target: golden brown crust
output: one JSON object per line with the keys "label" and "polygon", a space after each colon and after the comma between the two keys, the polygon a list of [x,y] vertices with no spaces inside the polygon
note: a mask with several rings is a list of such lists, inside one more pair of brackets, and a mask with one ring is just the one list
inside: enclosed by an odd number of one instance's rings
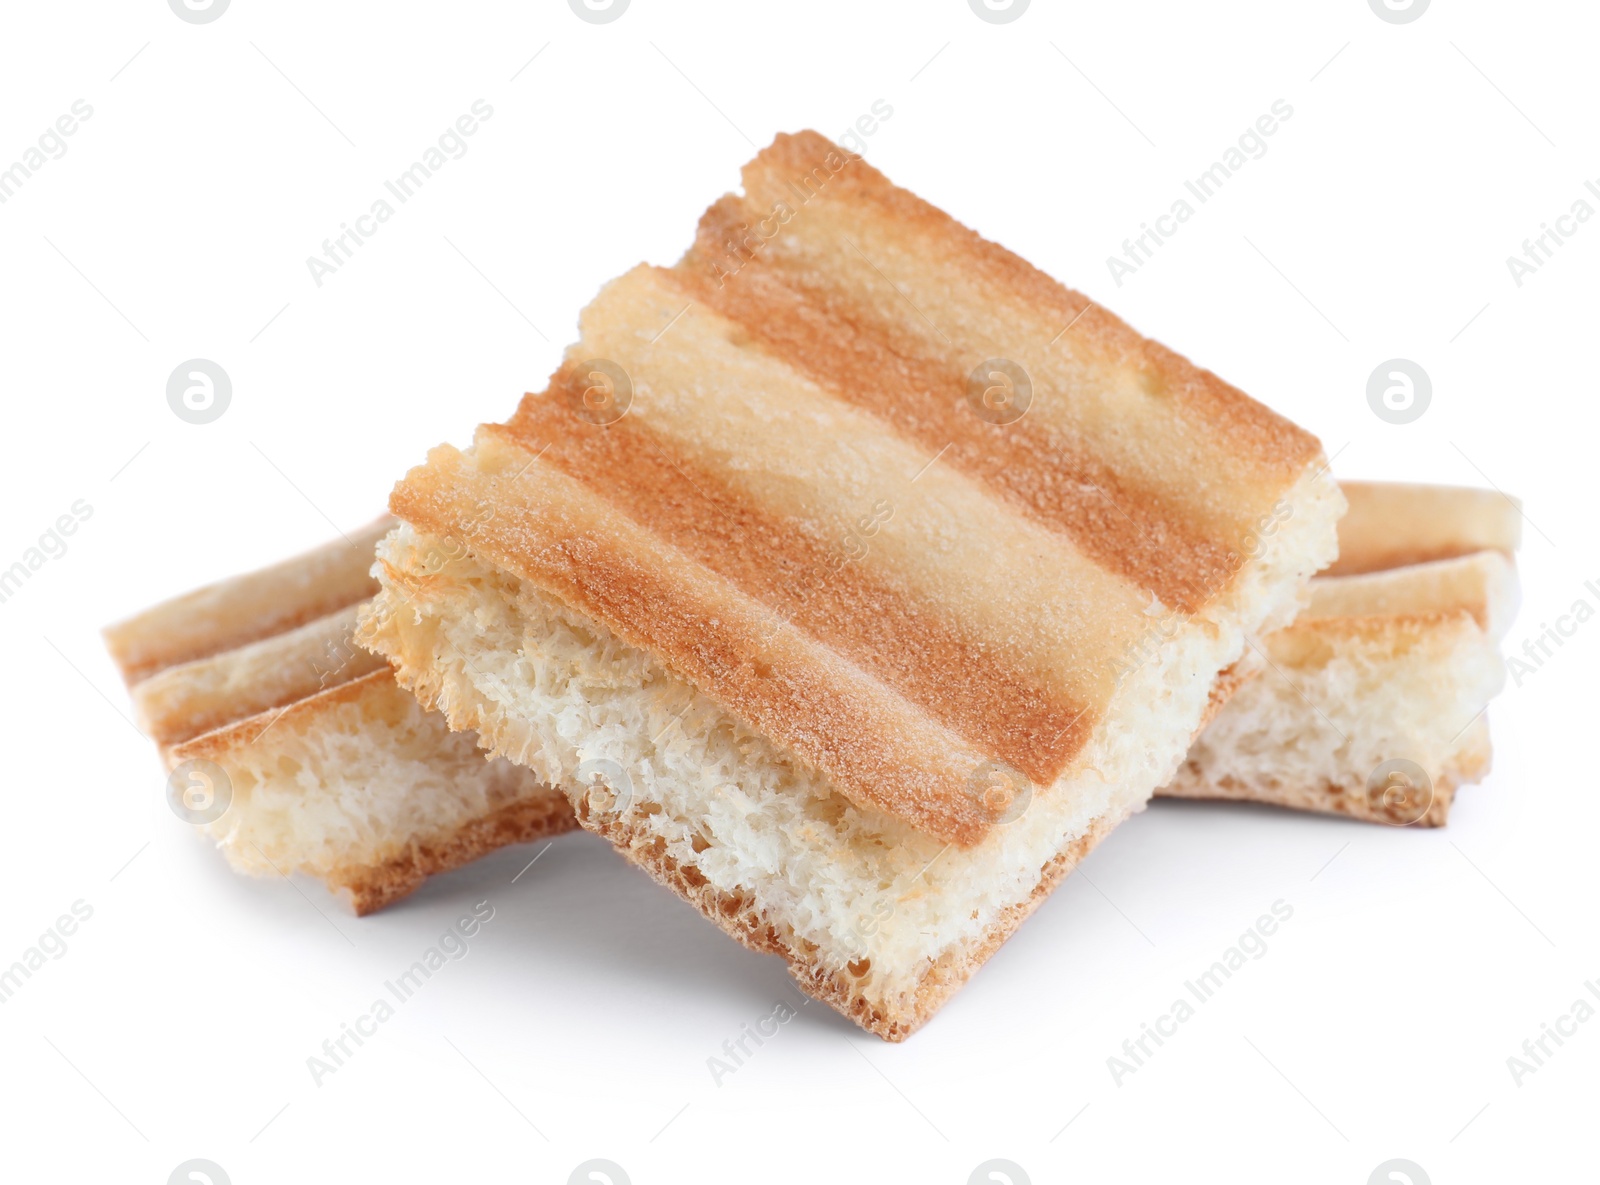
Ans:
{"label": "golden brown crust", "polygon": [[386,667],[383,659],[354,645],[355,605],[299,627],[246,645],[163,669],[134,685],[131,694],[139,722],[148,736],[163,748],[270,709],[282,707],[323,690]]}
{"label": "golden brown crust", "polygon": [[[1019,770],[1043,790],[1068,777],[1113,709],[1126,654],[1149,642],[1153,612],[1172,609],[1177,635],[1190,636],[1229,616],[1266,538],[1298,511],[1318,525],[1332,508],[1316,439],[1102,312],[1065,340],[1057,316],[1084,313],[1084,301],[812,133],[780,138],[745,169],[746,196],[714,206],[694,250],[674,269],[639,267],[607,285],[581,316],[582,336],[544,394],[529,396],[509,423],[483,428],[470,455],[442,447],[395,488],[390,508],[408,522],[553,596],[656,659],[735,717],[819,770],[850,800],[964,848],[980,843],[993,821],[967,790],[971,772],[992,761]],[[802,208],[731,273],[712,276],[706,258],[740,209],[754,219],[802,178]]]}
{"label": "golden brown crust", "polygon": [[1227,772],[1209,775],[1201,761],[1191,756],[1171,782],[1156,793],[1159,798],[1184,798],[1201,801],[1244,801],[1321,814],[1334,814],[1397,827],[1443,827],[1449,820],[1457,789],[1488,777],[1494,754],[1487,717],[1481,715],[1463,730],[1451,753],[1425,772],[1430,779],[1426,809],[1418,817],[1418,803],[1407,796],[1392,798],[1386,793],[1374,793],[1368,782],[1371,775],[1348,772],[1341,777],[1324,777],[1316,782],[1288,782],[1277,777],[1242,779]]}
{"label": "golden brown crust", "polygon": [[502,847],[547,838],[575,829],[578,824],[568,800],[553,790],[544,795],[513,802],[468,823],[447,837],[411,842],[405,853],[376,866],[343,868],[327,877],[329,887],[345,896],[358,916],[365,916],[407,896],[432,875],[454,870]]}
{"label": "golden brown crust", "polygon": [[[1026,366],[1041,396],[1028,411],[1088,442],[1131,484],[1131,503],[1118,507],[1142,524],[1180,521],[1236,541],[1321,452],[1316,439],[1216,377],[1132,329],[1118,318],[889,180],[870,166],[810,131],[780,136],[743,169],[742,215],[753,228],[781,204],[793,208],[778,234],[751,244],[729,288],[763,267],[803,290],[825,288],[830,307],[849,309],[849,320],[892,325],[899,354],[912,342],[920,353],[962,354],[969,365],[997,352]],[[1218,574],[1199,568],[1175,584],[1215,590]],[[1185,561],[1170,553],[1152,557],[1160,577]],[[1131,412],[1139,418],[1138,433],[1118,433],[1115,420]],[[1080,485],[1074,496],[1098,503],[1102,492]],[[1040,476],[1048,483],[1057,475],[1047,466]]]}
{"label": "golden brown crust", "polygon": [[[529,398],[508,425],[488,428],[531,456],[538,455],[683,554],[750,594],[795,628],[805,631],[929,711],[939,724],[1045,785],[1087,739],[1096,718],[1066,689],[1040,684],[1026,655],[994,645],[983,629],[957,616],[892,570],[856,562],[843,571],[837,540],[827,536],[819,524],[772,511],[745,498],[717,471],[633,417],[606,428],[576,432],[564,399]],[[553,393],[570,392],[576,380],[565,368],[552,382]],[[743,545],[752,536],[772,543],[764,552]],[[748,657],[752,666],[764,660],[759,650]]]}
{"label": "golden brown crust", "polygon": [[1041,869],[1039,881],[1029,897],[1006,908],[980,940],[946,953],[922,974],[910,1009],[891,1011],[867,999],[849,972],[834,972],[822,966],[801,942],[772,922],[755,901],[714,889],[694,868],[684,866],[667,853],[665,841],[651,834],[647,826],[594,811],[584,799],[577,804],[578,823],[609,841],[624,857],[698,909],[708,919],[751,951],[781,956],[801,991],[827,1004],[863,1028],[891,1042],[902,1042],[929,1020],[999,948],[1054,889],[1123,818],[1101,817],[1088,833],[1069,844]]}
{"label": "golden brown crust", "polygon": [[[726,196],[704,215],[695,244],[672,273],[687,299],[727,317],[738,337],[781,361],[989,488],[1012,509],[1067,537],[1086,554],[1184,612],[1196,612],[1228,584],[1252,521],[1272,509],[1271,495],[1246,510],[1217,501],[1198,508],[1200,481],[1174,483],[1175,472],[1214,480],[1240,502],[1240,489],[1293,480],[1319,451],[1314,439],[1211,374],[1148,340],[1108,313],[884,178],[858,158],[843,167],[783,228],[784,239],[729,253],[765,215],[758,193],[782,201],[787,179],[823,162],[834,147],[811,132],[780,139],[744,169],[748,197]],[[917,281],[943,288],[946,275],[914,266],[919,257],[936,258],[950,273],[977,277],[972,298],[1015,302],[1005,323],[1018,339],[1035,333],[1034,344],[964,341],[959,324],[936,326],[912,310],[927,300]],[[1019,362],[1032,379],[1036,399],[1023,416],[1000,429],[973,414],[968,398],[973,366],[988,354]],[[860,246],[874,232],[902,250],[894,281],[882,274],[877,246],[868,255]],[[1121,412],[1140,416],[1139,450],[1123,450],[1108,429]],[[1210,434],[1227,457],[1195,467],[1204,445],[1191,452],[1178,441]],[[1070,323],[1073,335],[1042,351],[1035,348]],[[829,254],[857,264],[858,277],[829,258]],[[1162,472],[1151,471],[1153,456],[1163,457]],[[785,245],[798,240],[806,245],[796,254]]]}
{"label": "golden brown crust", "polygon": [[[386,662],[353,644],[354,601],[377,589],[370,575],[376,538],[394,525],[387,517],[366,530],[306,554],[169,601],[108,632],[108,639],[129,677],[136,707],[169,768],[196,758],[228,764],[270,738],[275,728],[312,730],[343,705],[359,702],[378,717],[392,716],[401,702],[412,712],[417,706],[399,689]],[[431,874],[456,868],[500,847],[555,835],[577,827],[570,807],[558,790],[530,784],[527,794],[442,836],[409,839],[402,853],[374,865],[346,864],[323,877],[330,888],[344,896],[360,916],[407,896]],[[329,778],[355,778],[357,769],[323,771]],[[336,611],[301,622],[329,605]]]}
{"label": "golden brown crust", "polygon": [[263,569],[221,581],[162,603],[103,630],[106,645],[129,687],[165,668],[206,657],[293,629],[373,595],[377,586],[370,574],[375,543],[394,525],[386,516],[338,541]]}
{"label": "golden brown crust", "polygon": [[1311,602],[1296,621],[1305,625],[1332,618],[1418,618],[1468,612],[1483,630],[1498,641],[1507,628],[1518,598],[1516,571],[1511,560],[1498,551],[1480,551],[1461,556],[1412,564],[1404,567],[1342,576],[1319,576],[1311,582]]}
{"label": "golden brown crust", "polygon": [[[833,657],[826,647],[753,600],[709,579],[675,580],[671,571],[683,563],[666,544],[606,508],[587,504],[553,479],[539,485],[489,476],[459,453],[436,448],[429,466],[412,472],[391,499],[398,514],[430,533],[471,539],[474,554],[553,592],[572,608],[611,627],[618,636],[640,648],[667,647],[666,665],[709,695],[740,702],[751,725],[782,743],[792,741],[824,771],[850,770],[856,778],[840,791],[898,816],[945,841],[968,845],[979,840],[990,821],[966,790],[968,775],[986,759],[861,669]],[[494,437],[480,437],[476,459],[513,474],[531,463],[519,449],[510,458],[494,453]],[[390,577],[402,588],[414,577],[393,571]],[[474,519],[479,506],[492,506],[492,513]]]}
{"label": "golden brown crust", "polygon": [[238,747],[256,743],[271,729],[284,724],[293,727],[322,714],[335,705],[360,700],[378,685],[395,683],[392,669],[385,667],[304,697],[284,706],[255,713],[193,737],[166,750],[165,754],[169,769],[185,761],[200,759],[217,761]]}
{"label": "golden brown crust", "polygon": [[1510,557],[1521,543],[1521,510],[1515,500],[1495,490],[1420,484],[1342,481],[1349,507],[1339,526],[1340,554],[1324,575],[1341,576],[1380,571],[1487,551],[1498,551]]}
{"label": "golden brown crust", "polygon": [[1470,607],[1448,610],[1387,615],[1337,616],[1299,619],[1268,636],[1266,643],[1274,662],[1287,669],[1320,668],[1341,655],[1360,649],[1383,656],[1384,661],[1396,661],[1419,649],[1445,657],[1466,638],[1481,638],[1482,631]]}
{"label": "golden brown crust", "polygon": [[[742,169],[745,213],[755,220],[767,216],[779,202],[793,205],[797,215],[784,225],[784,233],[753,253],[757,263],[792,250],[791,259],[800,259],[809,246],[823,242],[850,250],[830,234],[842,207],[861,231],[885,232],[886,247],[929,262],[934,283],[959,284],[1012,301],[1015,307],[997,311],[1003,319],[1022,311],[1026,321],[1043,320],[1054,331],[1083,318],[1053,344],[1070,355],[1080,341],[1091,365],[1113,359],[1129,370],[1144,395],[1182,407],[1179,419],[1191,420],[1199,438],[1225,453],[1215,477],[1237,477],[1254,468],[1288,484],[1322,451],[1316,438],[1218,378],[1150,339],[1005,248],[986,239],[911,192],[898,187],[856,155],[844,151],[814,131],[780,135]],[[1157,407],[1150,407],[1153,431],[1164,434],[1174,423]],[[808,177],[822,182],[802,200],[795,181]],[[1180,505],[1192,505],[1194,493],[1176,499]],[[875,257],[864,266],[881,269],[884,261]],[[1198,454],[1181,461],[1186,470]]]}
{"label": "golden brown crust", "polygon": [[[1431,780],[1431,793],[1426,810],[1418,817],[1414,807],[1405,803],[1390,803],[1369,793],[1366,784],[1341,784],[1325,779],[1316,786],[1287,786],[1244,782],[1230,775],[1207,779],[1203,784],[1187,778],[1173,784],[1194,788],[1164,788],[1157,796],[1202,801],[1247,801],[1298,811],[1339,815],[1363,821],[1428,828],[1445,826],[1458,788],[1481,780],[1490,770],[1491,754],[1487,741],[1463,751]],[[1191,766],[1191,778],[1199,776],[1199,768]]]}

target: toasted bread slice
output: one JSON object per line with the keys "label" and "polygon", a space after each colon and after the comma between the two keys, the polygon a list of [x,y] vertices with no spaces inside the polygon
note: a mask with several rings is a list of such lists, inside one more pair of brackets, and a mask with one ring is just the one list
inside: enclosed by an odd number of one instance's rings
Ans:
{"label": "toasted bread slice", "polygon": [[[362,616],[361,641],[384,654],[423,702],[570,795],[580,820],[747,945],[781,954],[803,988],[889,1040],[906,1037],[964,982],[1096,839],[1144,803],[1181,763],[1220,673],[1244,655],[1248,634],[1292,620],[1311,574],[1332,559],[1343,501],[1315,439],[930,207],[814,134],[781,138],[745,169],[745,194],[714,205],[690,254],[674,269],[640,267],[607,286],[582,316],[582,338],[544,394],[528,397],[510,422],[481,428],[470,452],[439,448],[395,489],[390,508],[404,524],[379,547],[381,591]],[[772,235],[727,246],[729,233],[763,225]]]}
{"label": "toasted bread slice", "polygon": [[1403,825],[1444,825],[1458,785],[1484,776],[1491,760],[1485,708],[1505,682],[1498,645],[1515,611],[1518,593],[1512,562],[1495,550],[1428,562],[1388,571],[1315,580],[1311,605],[1294,624],[1263,639],[1267,670],[1237,691],[1194,744],[1184,765],[1162,793],[1174,797],[1244,799]]}
{"label": "toasted bread slice", "polygon": [[451,732],[440,715],[424,710],[385,667],[184,741],[168,751],[174,771],[194,762],[212,762],[226,773],[231,802],[218,819],[196,825],[222,850],[237,871],[258,875],[298,872],[320,879],[362,916],[406,896],[432,874],[452,870],[500,847],[560,834],[576,825],[565,797],[538,783],[529,770],[500,759],[486,759],[472,734]]}
{"label": "toasted bread slice", "polygon": [[[207,761],[223,771],[227,809],[196,827],[218,844],[235,870],[256,874],[300,872],[322,880],[362,915],[392,903],[434,873],[451,870],[496,847],[561,833],[576,825],[566,799],[521,767],[485,757],[469,734],[454,733],[397,686],[384,660],[353,645],[354,605],[341,603],[373,592],[371,530],[295,558],[165,603],[108,631],[108,639],[129,683],[139,720],[176,776]],[[158,665],[179,654],[186,660]]]}
{"label": "toasted bread slice", "polygon": [[370,560],[374,544],[394,525],[386,516],[339,540],[276,565],[198,589],[104,629],[103,638],[129,687],[168,667],[210,656],[288,631],[372,596],[375,589]]}
{"label": "toasted bread slice", "polygon": [[[240,869],[294,868],[319,875],[365,913],[400,898],[431,872],[448,870],[499,846],[543,837],[577,825],[564,795],[523,777],[510,788],[492,760],[480,771],[434,713],[423,723],[393,709],[387,663],[352,643],[356,605],[294,629],[157,672],[132,687],[141,727],[159,743],[170,767],[200,756],[212,759],[263,789],[235,803],[233,817],[211,830]],[[1360,695],[1342,680],[1305,676],[1271,637],[1217,680],[1206,717],[1221,713],[1238,688],[1263,671],[1271,682],[1238,699],[1216,732],[1202,735],[1163,796],[1235,798],[1385,821],[1444,823],[1455,787],[1487,772],[1487,725],[1480,721],[1432,756],[1397,733],[1394,721],[1466,712],[1498,682],[1484,677],[1483,643],[1502,640],[1517,601],[1513,569],[1492,553],[1354,577],[1317,577],[1309,605],[1292,628],[1333,651],[1328,663],[1368,672]],[[1426,497],[1403,485],[1364,483],[1367,532],[1387,525],[1418,554],[1446,554],[1461,538],[1483,538],[1483,527],[1470,524],[1477,491],[1441,489]],[[351,539],[226,583],[239,607],[263,603],[249,588],[257,580],[325,605],[315,572],[370,564],[363,539]],[[1424,756],[1434,796],[1419,819],[1413,805],[1369,796],[1365,784],[1374,755],[1401,753]],[[251,636],[261,627],[223,614],[213,622],[222,637]],[[428,786],[475,785],[480,809],[461,811],[459,793],[431,794]],[[263,774],[286,756],[311,774],[288,783]],[[1397,713],[1372,688],[1393,689],[1422,711]],[[387,820],[357,842],[348,837],[358,818]],[[1430,649],[1383,643],[1431,630]],[[352,786],[373,797],[360,813],[344,809]],[[1433,507],[1421,529],[1405,517],[1419,503]],[[355,680],[359,687],[336,696],[318,695]],[[193,748],[181,744],[213,729],[216,734]],[[348,706],[352,697],[372,702],[366,713]],[[298,606],[278,603],[272,611],[298,616]],[[1463,629],[1457,615],[1464,609],[1477,628]],[[335,753],[331,739],[342,734],[348,747]],[[312,700],[281,719],[276,710]],[[1334,729],[1352,739],[1329,745]],[[1429,536],[1428,523],[1447,529]]]}
{"label": "toasted bread slice", "polygon": [[357,608],[355,604],[282,633],[157,671],[130,688],[140,726],[164,750],[196,736],[260,712],[282,707],[375,671],[388,669],[381,658],[352,644]]}
{"label": "toasted bread slice", "polygon": [[1522,514],[1516,500],[1496,490],[1406,483],[1348,481],[1341,483],[1350,507],[1340,525],[1340,554],[1324,575],[1337,576],[1374,572],[1491,550],[1511,556],[1520,544]]}

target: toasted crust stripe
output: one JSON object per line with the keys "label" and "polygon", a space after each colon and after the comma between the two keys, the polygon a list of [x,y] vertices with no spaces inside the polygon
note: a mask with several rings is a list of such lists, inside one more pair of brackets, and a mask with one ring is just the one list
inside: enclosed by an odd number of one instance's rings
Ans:
{"label": "toasted crust stripe", "polygon": [[[1141,502],[1125,509],[1136,518],[1147,500],[1161,515],[1180,518],[1209,537],[1238,535],[1320,453],[1316,439],[1221,380],[1140,334],[999,245],[991,243],[816,134],[807,132],[779,138],[744,167],[743,216],[755,228],[782,202],[794,211],[775,236],[761,241],[725,286],[733,289],[747,275],[771,268],[793,286],[825,295],[829,307],[851,315],[872,313],[863,325],[892,325],[896,352],[915,356],[956,358],[969,367],[997,354],[1023,364],[1039,397],[1027,412],[1086,444],[1129,482]],[[1133,416],[1140,423],[1137,434],[1121,430]]]}
{"label": "toasted crust stripe", "polygon": [[1405,483],[1349,481],[1341,483],[1350,507],[1339,525],[1340,554],[1325,574],[1342,576],[1373,572],[1493,550],[1509,556],[1520,546],[1522,513],[1518,501],[1496,490]]}
{"label": "toasted crust stripe", "polygon": [[[1094,720],[1087,707],[1044,673],[952,616],[899,571],[869,562],[870,540],[851,533],[844,541],[824,538],[809,516],[780,514],[739,496],[723,479],[638,420],[625,420],[605,430],[574,422],[562,400],[530,400],[503,434],[672,546],[862,668],[872,670],[905,699],[924,705],[943,726],[1046,785],[1085,742]],[[557,393],[578,379],[564,371],[553,385]],[[757,673],[771,662],[758,652],[749,658]],[[764,552],[747,545],[752,538],[771,542]],[[965,676],[952,686],[949,672],[957,670]],[[869,531],[886,529],[869,516]]]}
{"label": "toasted crust stripe", "polygon": [[718,284],[699,260],[714,250],[703,240],[724,232],[719,223],[736,215],[721,203],[707,215],[696,253],[676,270],[689,295],[737,323],[766,350],[839,397],[877,415],[946,464],[992,488],[1018,510],[1070,538],[1075,545],[1117,574],[1146,583],[1163,602],[1189,612],[1205,602],[1228,571],[1227,548],[1200,535],[1169,509],[1156,505],[1080,433],[1045,417],[1034,406],[1014,423],[999,425],[980,419],[968,401],[969,373],[951,364],[950,355],[922,351],[920,342],[897,340],[895,326],[875,321],[874,308],[810,294],[758,260],[733,280]]}
{"label": "toasted crust stripe", "polygon": [[[1315,439],[904,192],[813,134],[781,138],[746,169],[744,211],[758,211],[796,170],[818,180],[786,227],[713,292],[696,253],[674,269],[639,267],[605,287],[582,315],[582,337],[544,395],[530,396],[506,430],[481,432],[471,455],[442,450],[400,484],[390,505],[401,517],[554,595],[658,659],[737,718],[825,773],[843,795],[951,843],[974,844],[993,826],[974,787],[986,763],[1010,765],[1045,788],[1067,776],[1113,711],[1126,664],[1174,621],[1187,642],[1228,621],[1270,525],[1304,508],[1318,524],[1332,507]],[[894,520],[840,566],[831,551],[839,530],[873,517],[881,500]],[[990,404],[992,370],[1035,398],[1020,422],[1003,396]],[[1083,315],[1081,330],[1065,338],[1057,314]]]}
{"label": "toasted crust stripe", "polygon": [[353,644],[357,607],[353,605],[305,625],[243,646],[161,670],[132,687],[132,697],[140,723],[159,746],[170,746],[249,715],[279,707],[386,666],[383,659]]}
{"label": "toasted crust stripe", "polygon": [[290,630],[372,596],[378,589],[370,574],[375,544],[394,524],[387,516],[335,542],[260,570],[219,582],[162,603],[103,630],[106,644],[129,686],[164,668],[212,655]]}
{"label": "toasted crust stripe", "polygon": [[676,672],[720,702],[740,704],[752,726],[816,763],[858,804],[889,811],[929,834],[964,846],[977,842],[989,826],[980,802],[967,791],[968,778],[989,757],[933,721],[861,669],[846,662],[774,613],[586,493],[585,488],[548,466],[530,465],[529,454],[492,433],[480,433],[472,459],[444,445],[397,487],[390,501],[397,514],[429,533],[468,540],[473,553],[559,597],[578,611],[609,624],[630,644],[644,646],[643,630]]}

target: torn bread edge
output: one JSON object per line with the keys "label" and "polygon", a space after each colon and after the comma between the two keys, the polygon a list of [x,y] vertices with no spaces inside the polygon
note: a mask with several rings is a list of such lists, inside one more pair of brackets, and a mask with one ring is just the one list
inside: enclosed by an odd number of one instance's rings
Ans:
{"label": "torn bread edge", "polygon": [[[1502,681],[1496,644],[1506,633],[1518,599],[1511,554],[1519,538],[1484,491],[1381,483],[1342,483],[1360,514],[1340,522],[1341,552],[1383,557],[1395,567],[1356,576],[1318,576],[1311,605],[1294,624],[1263,639],[1263,660],[1232,671],[1213,693],[1206,728],[1162,797],[1248,801],[1385,823],[1444,825],[1458,786],[1481,779],[1489,769],[1488,725],[1482,711]],[[158,743],[168,770],[195,759],[262,768],[284,713],[293,707],[289,731],[335,731],[340,715],[394,719],[398,688],[384,661],[352,642],[357,605],[376,591],[371,548],[394,524],[386,517],[338,542],[164,603],[107,632],[140,642],[113,646],[114,657],[137,656],[125,667],[141,728]],[[263,793],[236,796],[228,826],[201,825],[237,871],[257,875],[294,871],[316,876],[362,916],[401,899],[434,873],[450,871],[502,846],[555,836],[578,825],[564,794],[536,780],[522,779],[513,798],[463,820],[441,815],[408,827],[404,833],[327,844],[274,840],[272,835],[303,830],[305,814],[338,808],[347,787],[359,786],[392,798],[415,798],[428,779],[373,780],[373,763],[358,752],[330,754],[291,772],[275,771]],[[1397,671],[1432,704],[1447,703],[1474,719],[1449,745],[1408,743],[1390,715],[1339,688],[1341,666],[1364,670],[1368,687],[1389,688]],[[1425,805],[1367,784],[1378,763],[1406,753],[1423,769]],[[438,714],[426,713],[437,748],[414,756],[444,778],[454,767],[451,735]],[[1263,771],[1258,754],[1317,750],[1317,766],[1283,757]],[[367,725],[368,747],[399,746],[383,725]],[[190,627],[174,638],[161,623],[184,619]],[[1450,552],[1488,542],[1498,550]]]}
{"label": "torn bread edge", "polygon": [[1454,558],[1429,560],[1387,571],[1317,578],[1311,604],[1294,623],[1263,638],[1263,671],[1238,690],[1198,739],[1162,796],[1246,800],[1394,825],[1443,826],[1459,786],[1485,777],[1492,761],[1486,707],[1504,685],[1505,667],[1498,648],[1518,605],[1518,585],[1512,559],[1498,551],[1480,551]]}
{"label": "torn bread edge", "polygon": [[[1187,638],[1130,679],[1130,707],[1096,743],[1088,777],[1036,792],[1028,809],[970,849],[941,843],[894,819],[845,800],[822,778],[609,630],[504,570],[477,560],[466,540],[422,535],[404,524],[379,547],[381,592],[363,616],[359,640],[389,657],[401,683],[462,728],[569,793],[580,821],[745,946],[783,957],[800,988],[886,1040],[904,1040],[937,1012],[1104,834],[1140,808],[1182,762],[1192,730],[1201,722],[1215,675],[1246,652],[1242,624],[1218,630],[1218,637]],[[1296,574],[1325,526],[1329,554],[1340,496],[1323,490],[1318,466],[1311,466],[1291,495],[1294,525],[1244,575],[1263,582],[1238,614],[1253,627],[1275,595],[1293,593],[1310,573]],[[1171,695],[1186,697],[1178,709],[1190,722],[1173,744],[1154,745],[1141,722]],[[1179,669],[1208,671],[1203,685],[1178,678]]]}
{"label": "torn bread edge", "polygon": [[299,873],[318,878],[362,916],[403,898],[434,874],[453,870],[503,846],[554,836],[577,827],[566,798],[511,762],[485,758],[472,735],[455,733],[398,687],[385,661],[353,643],[356,605],[374,593],[373,546],[394,524],[387,517],[332,544],[162,603],[105,631],[108,646],[128,683],[140,729],[156,742],[175,794],[194,786],[224,797],[220,813],[179,811],[219,848],[236,871],[254,876]]}

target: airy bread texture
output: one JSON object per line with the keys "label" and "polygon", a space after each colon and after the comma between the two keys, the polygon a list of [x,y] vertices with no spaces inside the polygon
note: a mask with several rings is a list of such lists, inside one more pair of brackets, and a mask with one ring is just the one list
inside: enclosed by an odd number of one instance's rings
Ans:
{"label": "airy bread texture", "polygon": [[1307,577],[1328,560],[1342,498],[1319,464],[1289,496],[1292,513],[1205,621],[1174,624],[1154,605],[1168,641],[1123,678],[1109,721],[1095,733],[1082,766],[1022,803],[1020,812],[969,848],[943,842],[888,814],[851,803],[822,775],[735,718],[650,656],[538,588],[477,558],[454,541],[421,535],[403,523],[379,548],[381,592],[364,612],[358,640],[391,658],[401,682],[458,729],[475,730],[489,751],[526,766],[571,797],[578,818],[748,946],[784,956],[800,986],[887,1040],[905,1039],[958,988],[1100,836],[1137,809],[1174,772],[1205,713],[1216,674],[1243,656],[1248,628],[1282,624],[1295,615]]}
{"label": "airy bread texture", "polygon": [[441,717],[422,708],[384,669],[303,698],[285,709],[250,717],[175,746],[170,761],[210,760],[224,768],[231,784],[231,805],[216,821],[196,826],[222,850],[235,870],[256,875],[303,873],[322,880],[362,915],[405,896],[432,873],[453,869],[505,844],[529,841],[572,828],[573,822],[567,800],[538,783],[528,770],[499,759],[485,759],[471,734],[450,731]]}
{"label": "airy bread texture", "polygon": [[780,136],[742,169],[744,192],[715,202],[674,268],[638,266],[605,286],[580,317],[581,335],[544,393],[527,396],[510,420],[481,427],[469,452],[439,446],[394,489],[389,509],[408,526],[380,552],[382,588],[360,634],[427,705],[569,794],[582,821],[748,944],[782,953],[802,986],[891,1040],[907,1036],[988,956],[1077,857],[1172,775],[1206,714],[1218,675],[1244,656],[1248,635],[1292,620],[1310,576],[1332,558],[1343,500],[1315,438],[905,190],[815,133]]}
{"label": "airy bread texture", "polygon": [[[354,605],[299,627],[156,672],[131,688],[141,725],[161,746],[169,766],[205,753],[222,762],[245,788],[228,818],[205,829],[240,872],[299,871],[323,878],[363,915],[402,897],[431,873],[455,868],[497,847],[555,834],[577,825],[566,797],[505,760],[481,758],[434,713],[405,710],[383,660],[353,644]],[[1207,709],[1208,720],[1222,712],[1239,687],[1255,682],[1195,744],[1164,796],[1237,798],[1390,822],[1410,821],[1399,805],[1372,800],[1363,781],[1378,754],[1416,756],[1432,779],[1433,799],[1421,824],[1443,823],[1455,786],[1488,770],[1487,723],[1480,718],[1451,744],[1417,745],[1427,713],[1463,712],[1492,692],[1483,645],[1503,639],[1517,604],[1515,570],[1497,555],[1479,554],[1458,563],[1427,563],[1362,577],[1318,577],[1295,629],[1332,651],[1307,675],[1270,638],[1219,677]],[[1358,482],[1364,514],[1340,520],[1340,544],[1412,562],[1451,548],[1458,539],[1509,538],[1496,508],[1490,524],[1477,523],[1472,512],[1488,504],[1479,492]],[[329,590],[308,573],[371,565],[361,537],[267,569],[281,615],[304,615],[294,596],[326,604]],[[261,603],[251,574],[223,584],[236,609],[209,617],[216,638],[255,633],[238,606]],[[1053,865],[1059,876],[1092,844],[1086,842]],[[163,636],[138,617],[129,624],[162,646]],[[695,886],[663,856],[661,875]],[[214,729],[216,734],[176,755],[172,748]],[[1464,628],[1455,610],[1469,611],[1477,629]],[[1385,620],[1402,618],[1413,624],[1386,632]],[[630,845],[651,840],[612,829]],[[583,665],[598,671],[606,659],[596,654]],[[1402,637],[1423,638],[1423,646],[1399,644]],[[1428,507],[1420,526],[1407,516]],[[322,696],[355,680],[357,687]]]}
{"label": "airy bread texture", "polygon": [[[1516,609],[1517,589],[1514,568],[1500,552],[1490,551],[1373,574],[1322,578],[1314,582],[1312,603],[1295,623],[1263,639],[1269,669],[1238,690],[1192,747],[1186,762],[1161,794],[1174,797],[1246,799],[1400,825],[1444,825],[1458,785],[1483,777],[1491,759],[1485,708],[1505,682],[1498,644]],[[1383,776],[1395,762],[1408,762],[1409,779],[1422,779],[1401,793]]]}
{"label": "airy bread texture", "polygon": [[405,896],[429,875],[460,866],[497,847],[557,834],[577,826],[565,798],[523,768],[484,758],[470,735],[454,733],[397,687],[384,660],[353,644],[354,603],[377,588],[371,573],[374,527],[312,552],[163,603],[107,631],[108,643],[128,682],[141,726],[156,743],[169,770],[202,759],[221,766],[232,796],[222,817],[198,828],[215,841],[236,870],[253,874],[298,872],[322,879],[363,915]]}

